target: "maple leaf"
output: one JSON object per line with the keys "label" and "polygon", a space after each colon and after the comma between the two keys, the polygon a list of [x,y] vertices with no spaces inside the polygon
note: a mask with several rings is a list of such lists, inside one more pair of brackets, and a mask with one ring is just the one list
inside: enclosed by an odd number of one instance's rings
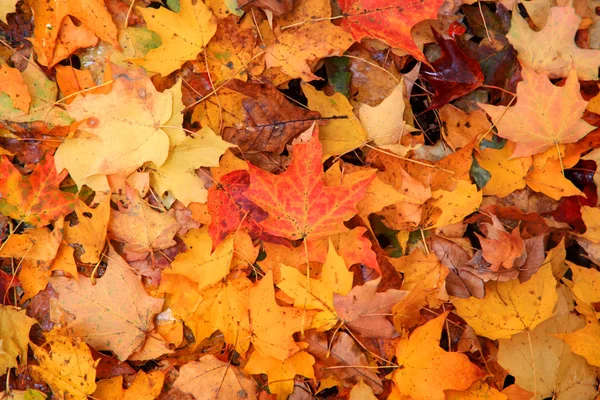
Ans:
{"label": "maple leaf", "polygon": [[575,353],[584,357],[591,366],[600,366],[600,354],[598,350],[600,343],[600,325],[596,319],[588,317],[584,328],[570,333],[558,333],[553,335],[562,340],[569,345],[570,349]]}
{"label": "maple leaf", "polygon": [[597,288],[600,287],[600,273],[598,270],[589,268],[584,268],[569,262],[567,262],[567,267],[569,267],[573,274],[573,286],[571,290],[578,303],[578,310],[582,313],[588,315],[600,315],[600,312],[595,312],[594,304],[600,302],[600,296]]}
{"label": "maple leaf", "polygon": [[113,351],[121,361],[125,360],[145,342],[147,333],[153,328],[153,318],[162,308],[163,300],[149,296],[143,288],[140,277],[134,274],[124,260],[109,246],[107,268],[105,274],[93,284],[90,278],[80,276],[79,283],[66,277],[52,277],[48,279],[58,294],[58,301],[54,308],[59,322],[60,314],[68,316],[66,326],[69,336],[83,338],[88,344],[96,349]]}
{"label": "maple leaf", "polygon": [[31,344],[34,355],[40,365],[31,366],[32,375],[49,385],[54,393],[60,393],[64,398],[76,400],[84,400],[96,390],[95,378],[96,374],[94,361],[89,348],[80,338],[72,338],[60,335],[49,335],[47,343],[50,349],[46,350],[42,347]]}
{"label": "maple leaf", "polygon": [[545,264],[528,282],[520,283],[514,280],[506,282],[489,282],[485,284],[486,293],[484,298],[455,299],[451,302],[455,305],[458,314],[473,327],[478,334],[493,339],[508,338],[517,333],[533,329],[542,322],[552,316],[552,311],[557,300],[556,281],[552,274],[550,264]]}
{"label": "maple leaf", "polygon": [[490,269],[497,271],[501,266],[508,269],[513,267],[515,260],[520,257],[525,249],[525,241],[521,238],[518,226],[510,233],[508,233],[498,218],[492,214],[492,224],[486,223],[480,224],[480,229],[486,234],[485,238],[477,233],[482,249],[482,257],[491,264]]}
{"label": "maple leaf", "polygon": [[236,367],[222,361],[212,355],[206,355],[199,360],[190,362],[182,366],[179,372],[179,375],[173,384],[173,387],[178,389],[185,393],[190,393],[197,399],[204,398],[208,398],[216,400],[222,400],[251,399],[258,398],[256,383],[241,370]]}
{"label": "maple leaf", "polygon": [[[597,394],[595,369],[588,364],[584,358],[571,352],[566,344],[555,336],[557,333],[566,334],[573,332],[581,326],[582,322],[580,318],[571,312],[572,304],[571,297],[566,287],[561,287],[557,292],[558,300],[553,316],[530,331],[515,334],[509,339],[500,339],[497,359],[500,365],[515,377],[516,382],[521,388],[536,393],[539,399],[551,396],[566,398],[594,398]],[[531,367],[536,364],[535,370]]]}
{"label": "maple leaf", "polygon": [[467,113],[456,107],[450,104],[446,104],[439,110],[440,118],[442,121],[442,133],[450,146],[455,150],[466,146],[472,142],[478,136],[483,136],[490,131],[491,125],[484,112],[480,110],[475,110]]}
{"label": "maple leaf", "polygon": [[356,204],[362,197],[373,176],[355,182],[351,185],[332,188],[325,187],[323,180],[323,171],[321,162],[322,148],[318,138],[318,129],[315,129],[311,141],[307,143],[297,144],[293,147],[292,162],[285,172],[279,175],[274,175],[249,164],[250,186],[245,193],[246,197],[270,213],[268,218],[259,224],[267,233],[291,239],[313,238],[346,231],[343,222],[357,213]]}
{"label": "maple leaf", "polygon": [[397,363],[399,367],[393,374],[392,379],[402,393],[410,395],[412,399],[445,399],[444,390],[464,390],[469,388],[471,384],[485,375],[480,369],[470,362],[467,356],[463,354],[447,352],[439,347],[439,338],[446,319],[449,312],[446,312],[415,329],[409,337],[405,336],[399,342],[396,349]]}
{"label": "maple leaf", "polygon": [[4,22],[5,24],[7,23],[6,16],[7,14],[12,13],[16,11],[15,9],[17,1],[15,0],[1,0],[0,3],[0,21]]}
{"label": "maple leaf", "polygon": [[110,400],[127,400],[157,398],[160,395],[165,378],[166,371],[154,370],[148,373],[140,370],[135,377],[127,389],[123,389],[123,375],[116,376],[109,379],[102,380],[96,383],[96,389],[92,395],[94,398]]}
{"label": "maple leaf", "polygon": [[15,68],[12,68],[7,65],[2,65],[0,68],[0,92],[5,92],[12,101],[14,108],[18,109],[26,113],[29,111],[29,106],[31,102],[31,97],[29,93],[28,88],[19,70]]}
{"label": "maple leaf", "polygon": [[541,73],[546,73],[551,78],[566,77],[570,75],[573,63],[579,80],[597,80],[600,63],[600,50],[594,49],[581,49],[575,42],[575,36],[582,20],[576,13],[575,9],[571,6],[564,7],[551,7],[546,25],[539,31],[531,30],[526,20],[517,12],[513,12],[511,28],[506,37],[516,50],[519,60],[523,65]]}
{"label": "maple leaf", "polygon": [[256,152],[265,151],[279,154],[284,151],[286,143],[292,138],[311,127],[314,122],[320,118],[320,113],[301,108],[291,103],[272,85],[249,82],[233,79],[219,91],[218,99],[209,99],[198,106],[194,113],[193,119],[201,122],[203,126],[210,126],[216,133],[222,128],[222,138],[227,141],[238,146],[244,152]]}
{"label": "maple leaf", "polygon": [[377,293],[376,291],[381,279],[381,278],[367,282],[361,286],[356,286],[344,296],[338,294],[334,294],[333,303],[338,316],[348,328],[366,337],[372,337],[391,338],[398,335],[391,323],[386,319],[386,315],[391,314],[393,306],[401,300],[408,292],[401,290],[390,289],[384,292]]}
{"label": "maple leaf", "polygon": [[441,56],[431,63],[433,68],[425,67],[422,72],[423,77],[434,87],[436,93],[429,107],[434,109],[439,108],[453,100],[466,94],[474,90],[483,84],[484,76],[480,66],[478,62],[468,57],[460,48],[455,38],[445,39],[442,35],[432,28],[433,35],[441,50]]}
{"label": "maple leaf", "polygon": [[[126,176],[133,172],[147,161],[151,161],[157,166],[161,166],[168,157],[169,147],[169,137],[162,127],[172,117],[175,92],[166,89],[163,93],[158,92],[150,80],[140,71],[121,71],[114,65],[113,70],[116,75],[110,94],[88,94],[84,97],[78,97],[67,107],[70,115],[79,121],[86,121],[78,127],[83,131],[77,137],[66,139],[60,146],[55,154],[57,169],[66,168],[78,186],[85,184],[96,191],[107,191],[109,187],[105,175],[116,174]],[[123,136],[122,132],[130,133]]]}
{"label": "maple leaf", "polygon": [[110,219],[108,223],[108,229],[112,238],[125,244],[123,251],[129,261],[144,260],[151,251],[166,249],[176,244],[173,238],[180,228],[179,223],[171,216],[165,213],[160,213],[147,204],[140,196],[136,189],[127,186],[126,199],[128,205],[119,204],[119,211],[112,210]]}
{"label": "maple leaf", "polygon": [[157,9],[151,8],[137,8],[145,20],[149,29],[159,34],[162,40],[161,46],[148,52],[143,59],[135,59],[131,60],[147,69],[148,71],[157,72],[165,76],[178,69],[187,61],[195,59],[198,53],[200,53],[216,32],[217,26],[216,18],[212,13],[210,9],[203,1],[181,0],[179,13],[175,13],[163,7]]}
{"label": "maple leaf", "polygon": [[79,199],[75,204],[74,210],[77,217],[77,223],[73,225],[67,223],[64,228],[64,240],[70,245],[77,249],[79,258],[83,263],[94,263],[98,262],[105,245],[111,211],[110,206],[110,196],[106,196],[103,201],[94,208],[89,207]]}
{"label": "maple leaf", "polygon": [[347,268],[342,257],[338,256],[330,240],[328,254],[322,269],[320,280],[310,278],[310,280],[296,269],[285,265],[281,265],[281,281],[276,285],[294,300],[294,306],[320,310],[313,318],[311,328],[315,328],[319,331],[324,331],[330,329],[336,325],[339,319],[335,312],[334,303],[334,294],[345,296],[351,290],[353,275]]}
{"label": "maple leaf", "polygon": [[0,120],[5,120],[21,124],[29,128],[41,125],[46,127],[50,130],[56,127],[62,127],[70,125],[74,120],[62,108],[55,105],[58,94],[57,84],[47,78],[43,71],[35,63],[30,62],[21,74],[23,83],[27,86],[28,94],[31,100],[28,111],[24,111],[15,104],[9,94],[5,92],[0,92]]}
{"label": "maple leaf", "polygon": [[244,369],[251,374],[259,374],[264,373],[268,375],[269,391],[276,394],[278,400],[286,400],[294,389],[294,378],[299,375],[309,378],[314,379],[314,372],[313,367],[315,360],[313,356],[303,351],[301,351],[282,361],[275,358],[261,355],[259,352],[253,352]]}
{"label": "maple leaf", "polygon": [[67,175],[67,171],[62,170],[60,174],[56,170],[53,158],[49,153],[35,168],[30,175],[22,176],[5,155],[0,158],[0,193],[2,197],[0,201],[0,212],[5,215],[37,227],[45,226],[72,211],[74,207],[75,194],[59,191],[59,185]]}
{"label": "maple leaf", "polygon": [[232,145],[224,141],[209,128],[204,128],[191,137],[187,137],[177,144],[171,141],[171,145],[175,145],[170,151],[168,157],[162,165],[151,173],[152,184],[158,193],[169,191],[186,206],[193,201],[203,203],[207,201],[207,192],[204,181],[196,175],[196,170],[201,167],[215,167],[219,165],[219,157]]}
{"label": "maple leaf", "polygon": [[61,24],[68,15],[75,17],[86,27],[93,30],[95,34],[103,40],[112,44],[115,48],[119,48],[117,40],[117,29],[104,3],[99,0],[88,0],[82,2],[67,0],[43,0],[32,2],[31,6],[35,19],[35,25],[33,33],[33,38],[29,39],[32,43],[40,64],[52,66],[50,62],[54,60],[57,43],[61,30]]}
{"label": "maple leaf", "polygon": [[275,20],[274,42],[266,48],[265,61],[267,68],[280,67],[283,72],[293,78],[301,78],[305,83],[319,78],[311,72],[311,66],[324,57],[341,56],[354,42],[351,35],[346,32],[341,28],[326,20],[331,17],[331,7],[329,2],[324,0],[297,0],[293,10],[289,13]]}
{"label": "maple leaf", "polygon": [[25,310],[21,310],[15,307],[0,305],[0,325],[2,328],[0,331],[0,373],[5,374],[9,369],[17,366],[17,356],[21,364],[27,365],[27,355],[29,340],[29,333],[30,329],[36,322],[36,320],[27,316]]}
{"label": "maple leaf", "polygon": [[572,143],[576,142],[588,134],[594,128],[586,122],[581,119],[587,103],[581,96],[575,69],[571,70],[563,87],[554,86],[545,74],[538,74],[529,68],[523,66],[522,75],[524,80],[517,85],[517,104],[511,107],[490,105],[478,103],[478,105],[492,117],[492,121],[498,129],[498,135],[517,143],[511,158],[522,157],[541,153],[560,144]]}
{"label": "maple leaf", "polygon": [[404,50],[418,60],[428,62],[413,40],[411,30],[418,22],[428,19],[435,19],[444,0],[435,0],[423,2],[415,0],[374,1],[370,0],[340,0],[339,4],[345,17],[342,22],[342,27],[351,32],[354,38],[359,41],[366,37],[381,39],[392,47]]}

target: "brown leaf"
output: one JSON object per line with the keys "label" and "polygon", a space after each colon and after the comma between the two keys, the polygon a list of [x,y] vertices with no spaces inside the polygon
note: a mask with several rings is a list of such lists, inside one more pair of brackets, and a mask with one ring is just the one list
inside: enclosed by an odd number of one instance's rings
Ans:
{"label": "brown leaf", "polygon": [[386,315],[390,314],[393,306],[405,296],[408,292],[401,290],[390,289],[384,292],[376,293],[380,279],[369,281],[361,286],[355,286],[345,297],[334,293],[334,304],[337,314],[344,322],[347,327],[366,337],[391,338],[398,336],[393,324],[387,320]]}

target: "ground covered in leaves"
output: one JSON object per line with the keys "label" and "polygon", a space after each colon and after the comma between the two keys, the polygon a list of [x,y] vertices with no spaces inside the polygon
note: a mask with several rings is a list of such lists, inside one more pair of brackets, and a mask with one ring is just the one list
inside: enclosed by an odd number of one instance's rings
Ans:
{"label": "ground covered in leaves", "polygon": [[598,203],[600,148],[600,1],[591,0],[163,0],[0,0],[0,399],[272,400],[599,399],[600,335],[600,210]]}

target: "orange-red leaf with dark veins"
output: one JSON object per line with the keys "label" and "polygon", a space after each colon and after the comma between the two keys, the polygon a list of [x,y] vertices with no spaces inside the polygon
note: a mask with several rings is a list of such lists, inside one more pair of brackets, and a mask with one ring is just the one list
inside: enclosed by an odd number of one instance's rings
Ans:
{"label": "orange-red leaf with dark veins", "polygon": [[287,241],[264,232],[259,223],[268,217],[268,213],[246,198],[244,194],[250,185],[250,176],[246,170],[239,170],[228,173],[221,178],[219,183],[210,187],[208,191],[208,210],[212,217],[209,227],[209,234],[213,242],[213,251],[230,233],[244,227],[252,237],[279,244],[290,245]]}
{"label": "orange-red leaf with dark veins", "polygon": [[345,17],[342,22],[342,27],[352,33],[353,37],[358,41],[366,37],[381,39],[393,47],[403,49],[420,61],[428,62],[425,57],[414,41],[411,34],[411,28],[419,22],[428,19],[437,19],[438,10],[445,0],[338,0]]}
{"label": "orange-red leaf with dark veins", "polygon": [[373,176],[355,182],[351,185],[332,188],[325,187],[323,179],[324,175],[322,163],[322,146],[318,139],[318,128],[315,127],[311,141],[294,145],[292,155],[292,161],[288,169],[280,175],[274,175],[249,164],[250,184],[245,196],[269,213],[268,218],[258,224],[269,234],[294,240],[308,237],[313,238],[326,236],[348,230],[342,223],[357,214],[356,204],[363,198],[367,185],[373,180]]}
{"label": "orange-red leaf with dark veins", "polygon": [[65,169],[59,175],[55,167],[53,155],[47,154],[45,158],[37,165],[31,174],[26,176],[22,175],[4,155],[0,159],[0,213],[37,227],[44,226],[74,210],[75,194],[59,191],[59,185],[68,173]]}

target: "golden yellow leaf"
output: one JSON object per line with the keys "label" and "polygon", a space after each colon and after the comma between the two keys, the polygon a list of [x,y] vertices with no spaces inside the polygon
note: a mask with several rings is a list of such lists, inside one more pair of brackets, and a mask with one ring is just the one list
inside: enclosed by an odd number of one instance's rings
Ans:
{"label": "golden yellow leaf", "polygon": [[179,13],[175,13],[163,7],[157,9],[151,8],[138,8],[145,20],[149,29],[160,35],[162,42],[160,47],[150,50],[143,59],[133,59],[132,61],[142,66],[148,71],[157,72],[165,76],[178,69],[188,60],[194,60],[214,35],[217,29],[217,19],[203,1],[181,0]]}
{"label": "golden yellow leaf", "polygon": [[29,338],[29,333],[31,326],[38,322],[35,319],[28,317],[25,310],[21,310],[15,307],[0,305],[0,373],[5,374],[9,368],[17,367],[17,356],[19,359],[19,364],[27,365],[27,357]]}
{"label": "golden yellow leaf", "polygon": [[[60,335],[51,335],[48,340],[46,346],[41,347],[31,344],[33,352],[39,364],[29,366],[33,376],[48,384],[55,394],[68,400],[84,400],[96,390],[95,380],[96,372],[95,368],[96,364],[87,345],[79,338],[72,338]],[[45,350],[47,345],[49,349]]]}
{"label": "golden yellow leaf", "polygon": [[313,86],[307,84],[303,84],[302,89],[308,101],[308,106],[311,110],[318,111],[323,118],[346,116],[346,119],[333,119],[326,121],[325,125],[319,127],[319,138],[323,147],[323,159],[325,160],[331,156],[344,154],[364,145],[367,140],[367,135],[361,123],[355,115],[352,106],[346,97],[340,93],[336,92],[331,96],[327,96],[324,92],[316,90]]}
{"label": "golden yellow leaf", "polygon": [[481,299],[473,298],[462,299],[456,298],[452,300],[457,312],[469,325],[473,327],[478,335],[485,336],[491,339],[509,338],[513,335],[521,332],[534,329],[537,325],[551,317],[554,306],[558,298],[556,287],[556,281],[552,273],[551,264],[545,264],[528,281],[521,283],[517,280],[512,280],[505,282],[490,281],[485,284],[485,297]]}
{"label": "golden yellow leaf", "polygon": [[584,268],[567,261],[567,265],[571,269],[572,275],[573,286],[571,290],[578,304],[578,311],[587,315],[592,316],[600,317],[600,312],[594,311],[594,304],[600,302],[600,273],[598,270],[591,268]]}
{"label": "golden yellow leaf", "polygon": [[570,333],[558,333],[553,335],[562,340],[569,345],[570,349],[575,353],[582,356],[593,366],[600,366],[600,324],[596,318],[590,317],[588,316],[586,320],[586,326],[583,328]]}
{"label": "golden yellow leaf", "polygon": [[160,195],[168,191],[186,206],[193,202],[205,203],[207,199],[207,189],[205,189],[205,183],[196,173],[196,169],[203,167],[219,167],[219,157],[232,145],[224,141],[206,126],[192,137],[187,137],[170,150],[169,155],[164,164],[151,170],[151,183],[156,192]]}
{"label": "golden yellow leaf", "polygon": [[396,350],[397,364],[399,368],[395,369],[392,376],[392,380],[401,392],[410,396],[414,400],[446,400],[445,390],[466,390],[477,380],[484,376],[484,372],[470,362],[468,357],[464,354],[447,352],[439,346],[440,335],[449,311],[438,317],[415,329],[409,337],[406,333],[398,343]]}
{"label": "golden yellow leaf", "polygon": [[75,211],[78,220],[77,224],[73,225],[67,223],[64,229],[64,240],[70,245],[74,246],[77,250],[80,260],[84,263],[97,263],[105,245],[107,229],[111,211],[110,206],[110,196],[106,196],[95,208],[89,208],[83,201],[78,200],[75,205]]}
{"label": "golden yellow leaf", "polygon": [[166,371],[156,370],[146,373],[141,369],[135,377],[127,389],[123,389],[123,376],[121,375],[106,379],[97,382],[97,387],[92,396],[99,400],[153,400],[157,398],[161,392],[165,377]]}
{"label": "golden yellow leaf", "polygon": [[477,137],[490,131],[491,125],[484,112],[480,110],[475,110],[469,113],[467,113],[456,107],[450,104],[447,104],[439,110],[440,119],[442,120],[442,132],[447,142],[453,150],[466,146]]}
{"label": "golden yellow leaf", "polygon": [[582,219],[586,227],[586,231],[582,236],[587,239],[595,243],[600,243],[600,208],[586,206],[582,206],[581,209]]}
{"label": "golden yellow leaf", "polygon": [[491,178],[483,188],[483,194],[500,197],[504,197],[509,195],[515,191],[525,188],[526,184],[526,177],[532,165],[532,157],[510,158],[514,150],[514,144],[507,142],[503,149],[499,150],[488,148],[475,153],[475,157],[480,166],[491,174]]}
{"label": "golden yellow leaf", "polygon": [[171,268],[163,270],[163,276],[176,275],[184,276],[198,284],[198,290],[218,282],[228,275],[233,255],[234,247],[232,236],[225,238],[212,253],[212,240],[208,233],[208,229],[206,226],[199,229],[192,229],[182,238],[188,249],[186,252],[178,254],[171,264]]}
{"label": "golden yellow leaf", "polygon": [[483,381],[477,381],[468,389],[464,391],[458,391],[452,390],[446,391],[446,400],[483,400],[481,399],[490,400],[508,400],[507,396],[503,394],[496,389],[491,387]]}
{"label": "golden yellow leaf", "polygon": [[428,229],[450,225],[462,221],[465,217],[478,209],[483,197],[483,192],[477,190],[477,185],[468,182],[463,180],[458,180],[455,189],[451,191],[441,190],[442,189],[431,192],[431,198],[425,206],[424,215],[424,226]]}
{"label": "golden yellow leaf", "polygon": [[308,278],[295,268],[283,265],[281,267],[281,280],[277,285],[281,290],[294,299],[294,306],[309,309],[320,310],[313,318],[311,328],[315,328],[320,331],[327,331],[336,325],[339,319],[335,311],[333,301],[334,293],[344,296],[352,289],[353,274],[347,268],[343,258],[337,254],[330,239],[327,258],[322,268],[321,279]]}
{"label": "golden yellow leaf", "polygon": [[294,389],[294,379],[297,374],[314,380],[314,373],[313,366],[315,362],[314,357],[305,351],[301,351],[282,361],[272,357],[262,355],[257,351],[253,352],[244,369],[251,374],[268,374],[269,392],[277,394],[277,400],[286,400]]}
{"label": "golden yellow leaf", "polygon": [[159,94],[150,80],[142,73],[131,70],[124,71],[114,66],[114,73],[118,76],[114,81],[112,91],[108,94],[89,94],[85,97],[78,97],[67,107],[70,115],[79,121],[86,121],[79,126],[80,132],[78,136],[67,139],[60,145],[55,156],[55,162],[58,170],[66,168],[79,187],[84,184],[97,191],[109,191],[106,175],[116,174],[126,177],[146,162],[151,161],[158,166],[162,165],[168,156],[169,146],[169,137],[162,127],[172,117],[174,96],[170,89]]}
{"label": "golden yellow leaf", "polygon": [[527,185],[534,190],[545,194],[553,199],[558,200],[562,197],[575,196],[583,196],[584,194],[569,180],[564,176],[563,169],[570,167],[562,165],[556,148],[551,148],[540,154],[536,154],[533,158],[533,168],[526,178]]}
{"label": "golden yellow leaf", "polygon": [[[29,106],[31,102],[31,97],[27,87],[19,70],[15,68],[12,68],[5,64],[0,66],[0,93],[3,92],[12,100],[13,107],[27,113],[29,110]],[[2,14],[0,10],[0,18],[2,18]]]}
{"label": "golden yellow leaf", "polygon": [[363,380],[360,377],[357,384],[353,386],[353,387],[350,391],[349,400],[377,400],[377,397],[374,395],[373,390],[369,385],[365,384]]}

